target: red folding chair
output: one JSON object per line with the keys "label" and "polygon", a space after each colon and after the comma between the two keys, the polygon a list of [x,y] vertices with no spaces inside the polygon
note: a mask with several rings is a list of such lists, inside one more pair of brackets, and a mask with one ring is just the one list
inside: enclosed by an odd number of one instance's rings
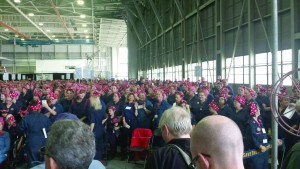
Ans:
{"label": "red folding chair", "polygon": [[[152,131],[149,129],[141,128],[137,128],[133,131],[129,149],[128,150],[128,154],[127,163],[129,162],[129,158],[132,157],[135,162],[141,159],[145,160],[147,158],[148,152],[150,145],[150,141],[152,137]],[[126,169],[126,166],[125,167]]]}

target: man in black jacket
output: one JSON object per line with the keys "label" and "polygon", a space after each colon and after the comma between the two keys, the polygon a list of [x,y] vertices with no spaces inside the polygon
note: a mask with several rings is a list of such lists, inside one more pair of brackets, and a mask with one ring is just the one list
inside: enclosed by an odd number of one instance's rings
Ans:
{"label": "man in black jacket", "polygon": [[192,129],[191,122],[191,115],[182,108],[176,106],[169,109],[164,112],[160,120],[158,127],[161,131],[162,136],[167,145],[158,149],[158,150],[151,154],[151,155],[147,160],[145,169],[160,169],[164,168],[169,169],[188,169],[189,162],[184,159],[184,156],[191,160],[191,155],[189,147],[190,145],[190,133]]}

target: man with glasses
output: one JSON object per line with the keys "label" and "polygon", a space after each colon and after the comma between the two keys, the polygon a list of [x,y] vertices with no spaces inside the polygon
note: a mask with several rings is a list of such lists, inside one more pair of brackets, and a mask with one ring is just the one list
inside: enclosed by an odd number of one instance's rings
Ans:
{"label": "man with glasses", "polygon": [[209,116],[201,120],[195,127],[192,132],[191,137],[191,144],[190,146],[193,157],[194,157],[190,166],[191,167],[196,168],[196,166],[200,169],[244,169],[243,160],[243,151],[244,149],[243,144],[242,135],[237,125],[233,121],[228,118],[224,116],[216,115],[212,115],[214,116]]}
{"label": "man with glasses", "polygon": [[176,106],[169,109],[164,112],[161,117],[158,127],[161,131],[162,136],[164,140],[167,144],[166,146],[160,148],[152,153],[147,160],[145,167],[145,169],[188,169],[191,159],[191,155],[189,147],[190,145],[190,133],[192,129],[191,120],[191,115],[185,110],[181,108]]}
{"label": "man with glasses", "polygon": [[88,125],[85,124],[79,120],[58,120],[51,126],[51,130],[48,134],[48,138],[45,147],[41,148],[40,151],[41,155],[43,155],[45,159],[45,164],[39,165],[31,169],[40,169],[44,168],[51,169],[61,169],[65,168],[80,169],[106,169],[99,161],[93,160],[95,153],[95,138]]}

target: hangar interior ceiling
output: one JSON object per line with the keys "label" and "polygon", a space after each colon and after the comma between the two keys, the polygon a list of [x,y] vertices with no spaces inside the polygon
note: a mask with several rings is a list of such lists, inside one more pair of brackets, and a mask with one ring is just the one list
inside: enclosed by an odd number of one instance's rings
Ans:
{"label": "hangar interior ceiling", "polygon": [[100,46],[127,46],[127,27],[124,18],[125,12],[121,0],[0,0],[0,39],[4,44],[6,39],[11,43],[19,42],[24,39],[24,45],[26,40],[36,40],[37,45],[45,43],[49,41],[60,44],[92,44],[94,43]]}

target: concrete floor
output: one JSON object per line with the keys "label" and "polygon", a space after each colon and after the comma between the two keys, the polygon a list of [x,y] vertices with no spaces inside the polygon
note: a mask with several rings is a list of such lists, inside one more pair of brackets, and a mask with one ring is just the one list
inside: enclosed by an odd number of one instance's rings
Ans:
{"label": "concrete floor", "polygon": [[115,159],[111,160],[109,160],[106,166],[106,169],[143,169],[144,165],[144,161],[138,161],[135,163],[131,161],[128,164],[126,160],[125,161],[121,161],[117,156]]}

